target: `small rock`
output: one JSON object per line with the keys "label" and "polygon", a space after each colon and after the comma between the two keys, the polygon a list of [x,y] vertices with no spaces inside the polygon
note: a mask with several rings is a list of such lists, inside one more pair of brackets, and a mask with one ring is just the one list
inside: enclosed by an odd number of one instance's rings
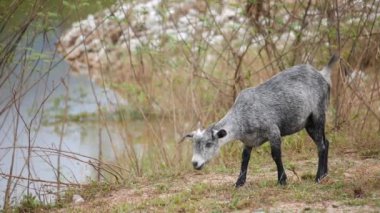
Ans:
{"label": "small rock", "polygon": [[74,194],[72,200],[73,204],[80,204],[84,202],[84,200],[80,195],[76,194]]}
{"label": "small rock", "polygon": [[310,211],[312,209],[310,207],[306,207],[305,206],[304,211]]}
{"label": "small rock", "polygon": [[347,178],[352,178],[354,176],[352,174],[348,173],[344,173],[344,176]]}

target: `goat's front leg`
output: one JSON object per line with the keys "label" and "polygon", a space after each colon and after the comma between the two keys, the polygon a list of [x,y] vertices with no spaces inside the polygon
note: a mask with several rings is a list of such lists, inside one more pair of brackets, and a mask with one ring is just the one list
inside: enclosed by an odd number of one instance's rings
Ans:
{"label": "goat's front leg", "polygon": [[281,154],[281,137],[276,137],[270,141],[271,149],[271,153],[272,157],[275,162],[277,167],[278,177],[278,183],[281,185],[286,185],[286,183],[287,177],[283,166]]}
{"label": "goat's front leg", "polygon": [[243,150],[242,155],[241,169],[240,174],[235,185],[236,187],[240,187],[244,185],[246,181],[246,178],[247,170],[249,162],[252,149],[252,147],[245,146]]}

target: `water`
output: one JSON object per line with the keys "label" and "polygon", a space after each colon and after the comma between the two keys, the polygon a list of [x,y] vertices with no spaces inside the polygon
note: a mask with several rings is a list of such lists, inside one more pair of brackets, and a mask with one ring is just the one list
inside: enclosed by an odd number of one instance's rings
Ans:
{"label": "water", "polygon": [[[58,155],[56,151],[61,143],[62,151],[67,152],[67,156],[61,155],[61,176],[60,181],[67,183],[85,183],[92,179],[98,179],[98,173],[89,163],[90,159],[96,166],[96,161],[90,158],[98,159],[101,151],[102,159],[107,162],[114,161],[117,155],[124,147],[125,139],[117,124],[101,125],[98,121],[97,112],[100,107],[109,111],[114,111],[119,106],[124,106],[128,104],[125,100],[112,91],[101,87],[91,82],[87,76],[71,75],[68,64],[61,60],[62,56],[54,55],[56,37],[49,33],[48,39],[38,34],[31,48],[33,52],[42,50],[48,59],[39,61],[36,65],[36,69],[24,83],[21,79],[24,66],[18,66],[7,82],[0,87],[0,110],[14,97],[14,91],[22,91],[26,94],[21,98],[19,108],[13,105],[0,115],[0,200],[4,200],[4,195],[10,170],[12,158],[13,143],[16,147],[13,175],[23,179],[13,179],[12,184],[13,189],[12,198],[15,202],[27,193],[28,177],[33,180],[29,182],[30,193],[36,195],[42,200],[47,202],[54,201],[55,184],[49,183],[57,181],[57,165]],[[66,106],[68,115],[73,116],[79,116],[84,113],[93,115],[91,121],[58,123],[56,118],[62,115]],[[32,146],[29,170],[27,165],[28,145]],[[54,68],[50,70],[50,60],[57,64]],[[30,62],[26,68],[31,70],[35,62]],[[16,55],[15,61],[20,60],[21,55]],[[64,102],[67,96],[67,104]],[[50,189],[54,193],[49,193]],[[81,155],[71,154],[76,153]]]}

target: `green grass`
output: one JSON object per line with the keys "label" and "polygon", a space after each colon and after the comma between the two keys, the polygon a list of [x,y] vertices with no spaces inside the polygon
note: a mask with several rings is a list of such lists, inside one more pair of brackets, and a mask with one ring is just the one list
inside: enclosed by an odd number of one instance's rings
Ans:
{"label": "green grass", "polygon": [[[140,211],[197,212],[222,212],[249,209],[264,209],[275,208],[277,204],[288,203],[303,203],[306,209],[319,211],[323,209],[322,203],[327,202],[337,203],[345,208],[356,206],[360,207],[366,205],[372,208],[380,208],[380,187],[375,186],[380,182],[374,178],[362,176],[360,169],[353,173],[354,178],[350,179],[345,176],[347,169],[356,167],[356,158],[342,158],[336,154],[330,155],[330,175],[321,185],[314,182],[316,166],[316,157],[309,160],[303,160],[310,152],[301,152],[300,155],[286,156],[291,163],[290,168],[300,174],[300,179],[296,178],[289,168],[287,170],[288,178],[288,185],[284,186],[277,185],[274,163],[268,158],[258,155],[251,160],[246,186],[236,189],[232,186],[238,173],[240,158],[231,164],[231,168],[213,162],[200,172],[189,169],[179,173],[164,176],[154,175],[134,182],[125,188],[138,191],[134,194],[138,201],[130,202],[125,201],[106,208],[107,211],[119,212]],[[365,192],[360,198],[356,196],[354,191],[360,188]],[[285,149],[285,154],[289,154],[290,150]],[[183,181],[189,179],[195,182]],[[103,205],[95,202],[95,205]],[[219,178],[222,182],[218,183]]]}
{"label": "green grass", "polygon": [[[257,208],[266,208],[275,205],[276,202],[301,202],[312,205],[314,203],[329,201],[336,201],[348,205],[372,205],[380,207],[379,203],[376,199],[369,197],[358,199],[353,197],[349,190],[345,190],[350,187],[342,179],[324,184],[317,184],[310,180],[298,182],[292,182],[285,186],[278,186],[274,177],[270,180],[260,180],[254,183],[250,182],[243,188],[236,189],[231,185],[213,185],[201,183],[196,183],[190,186],[185,186],[184,190],[162,197],[158,196],[155,198],[135,204],[131,203],[124,203],[111,208],[115,211],[129,211],[148,210],[178,212],[176,211],[196,212],[200,211],[205,212],[219,212]],[[171,187],[166,184],[165,187]],[[251,173],[250,176],[255,175]]]}
{"label": "green grass", "polygon": [[[266,53],[256,48],[250,48],[240,66],[234,66],[236,52],[244,38],[239,38],[239,45],[225,49],[223,44],[208,47],[203,40],[195,39],[190,45],[200,50],[195,54],[187,43],[169,38],[167,42],[158,50],[145,46],[130,55],[126,54],[117,60],[126,61],[122,68],[102,73],[106,85],[122,94],[130,103],[127,107],[112,113],[104,113],[108,122],[120,122],[127,136],[126,145],[143,144],[148,147],[141,160],[129,155],[125,157],[126,150],[120,150],[122,156],[114,163],[128,171],[120,175],[122,186],[111,183],[92,183],[88,187],[67,190],[62,201],[62,207],[71,202],[71,196],[75,193],[80,194],[94,206],[116,211],[149,210],[224,212],[243,209],[268,208],[279,202],[301,202],[312,203],[327,200],[338,201],[348,205],[370,205],[379,206],[379,174],[374,170],[362,168],[354,161],[369,159],[380,160],[380,151],[378,143],[379,133],[375,133],[371,127],[378,126],[378,120],[367,118],[366,106],[349,96],[356,97],[350,91],[337,94],[342,97],[339,104],[345,112],[340,115],[331,106],[328,118],[332,119],[337,114],[344,123],[335,129],[331,120],[327,123],[328,137],[331,141],[330,162],[330,176],[327,182],[319,185],[314,183],[317,161],[317,149],[305,131],[283,138],[283,159],[288,175],[298,176],[285,187],[278,186],[276,182],[276,167],[270,156],[270,147],[267,143],[252,152],[247,185],[239,190],[232,187],[239,170],[242,146],[238,143],[232,143],[223,148],[219,157],[212,161],[202,172],[194,172],[190,164],[191,143],[176,145],[177,135],[193,130],[194,125],[200,118],[204,122],[213,122],[222,117],[233,102],[232,87],[240,84],[245,87],[257,85],[278,71],[278,67],[267,68],[269,62],[284,62],[286,66],[292,65],[293,54],[285,54],[279,58],[271,58],[279,51],[284,53],[288,52],[301,56],[309,55],[305,46],[319,47],[314,52],[319,52],[311,62],[316,65],[324,63],[330,53],[330,46],[321,45],[324,41],[336,36],[336,30],[322,27],[319,31],[328,30],[321,34],[320,44],[306,41],[295,50],[292,45],[279,49],[273,48],[282,45],[265,46]],[[64,100],[60,97],[54,100],[53,107],[46,112],[53,112],[53,122],[92,122],[100,120],[97,113],[83,113],[75,115],[64,115],[61,105]],[[96,199],[102,197],[120,188],[135,191],[138,202],[123,201],[110,208],[106,201]],[[356,50],[364,49],[367,56],[371,56],[367,47],[371,40],[357,40],[344,36],[342,40],[355,41]],[[354,53],[353,58],[364,55],[359,51],[353,52],[347,43],[340,53],[353,67],[357,67],[345,54]],[[353,25],[345,23],[346,19],[351,19],[350,13],[341,13],[342,36],[350,32]],[[283,21],[275,20],[271,34],[275,37],[283,35]],[[32,197],[27,197],[22,205],[37,209],[41,205]],[[220,184],[216,184],[207,179],[216,175],[234,178]],[[372,109],[378,109],[377,101],[378,97],[369,98],[363,94],[364,103],[370,104]],[[234,71],[241,68],[241,81],[237,83]],[[178,182],[189,175],[198,181],[192,182]],[[100,4],[90,6],[91,10],[105,7]],[[214,60],[207,61],[207,55],[219,56]],[[377,84],[368,83],[367,89],[372,90]],[[372,61],[372,69],[376,69],[378,61]],[[349,156],[344,155],[346,150],[355,152]],[[332,90],[332,104],[337,96]],[[79,5],[82,11],[89,2]],[[146,193],[153,195],[148,199],[143,199]],[[368,129],[374,132],[360,131],[361,127]],[[373,26],[367,22],[363,22],[364,26]],[[201,182],[203,178],[211,183]],[[69,8],[64,3],[64,11]],[[302,17],[303,13],[293,15]],[[265,68],[264,73],[257,72]],[[365,89],[357,93],[366,93]],[[371,70],[365,70],[369,75]],[[144,191],[147,186],[148,192]]]}
{"label": "green grass", "polygon": [[[239,173],[242,147],[241,143],[235,142],[223,147],[219,156],[211,162],[201,171],[195,171],[191,166],[190,158],[191,152],[183,152],[191,148],[191,144],[182,144],[182,152],[178,151],[179,147],[172,148],[171,154],[177,152],[185,156],[182,160],[166,165],[151,163],[157,154],[146,155],[150,160],[144,159],[141,165],[144,169],[142,175],[130,174],[123,178],[123,183],[118,185],[110,183],[100,184],[95,182],[82,189],[69,189],[65,195],[66,204],[60,205],[68,211],[77,212],[89,212],[84,208],[70,207],[71,198],[73,194],[79,194],[87,200],[88,205],[100,212],[108,211],[117,212],[141,211],[198,212],[224,212],[228,211],[261,209],[268,210],[282,204],[300,203],[310,210],[323,210],[323,203],[330,202],[345,208],[367,206],[380,209],[380,158],[375,154],[371,154],[369,159],[363,159],[361,151],[345,154],[345,150],[352,150],[353,144],[347,144],[346,137],[337,133],[330,134],[329,176],[320,185],[314,182],[317,166],[317,148],[303,131],[293,137],[286,137],[283,142],[283,160],[288,178],[288,185],[284,186],[277,185],[276,167],[270,155],[270,147],[266,144],[256,149],[252,153],[247,176],[247,184],[243,187],[236,190],[233,186]],[[121,189],[128,191],[128,196],[121,194],[121,200],[111,204],[106,199]]]}

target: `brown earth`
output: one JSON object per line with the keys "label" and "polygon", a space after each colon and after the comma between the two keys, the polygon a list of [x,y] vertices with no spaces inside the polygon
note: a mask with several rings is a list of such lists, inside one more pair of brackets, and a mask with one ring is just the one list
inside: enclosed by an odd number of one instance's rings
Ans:
{"label": "brown earth", "polygon": [[[251,171],[247,177],[247,182],[245,186],[237,190],[232,186],[236,180],[237,174],[229,173],[216,173],[210,170],[202,171],[193,171],[170,178],[158,178],[154,180],[144,179],[133,185],[103,194],[80,205],[73,205],[58,211],[63,212],[71,211],[76,212],[106,212],[113,211],[122,212],[131,210],[140,212],[165,211],[165,205],[172,205],[172,200],[183,197],[184,201],[198,199],[202,201],[197,207],[197,202],[190,204],[195,206],[196,211],[207,212],[213,210],[203,207],[209,203],[221,206],[222,211],[233,212],[301,212],[306,211],[339,212],[380,212],[380,159],[373,158],[365,159],[345,155],[340,158],[330,159],[330,175],[320,184],[316,184],[311,180],[313,165],[316,159],[293,162],[296,166],[291,170],[287,170],[288,183],[286,187],[277,186],[275,182],[276,172],[270,162],[259,171]],[[231,207],[235,197],[240,194],[243,201],[236,206]],[[163,204],[156,205],[153,200],[161,200]],[[175,211],[187,212],[185,207]],[[211,201],[202,202],[203,197]],[[126,205],[133,208],[123,209]],[[168,211],[174,211],[171,207]],[[244,200],[245,195],[249,196]],[[306,174],[304,170],[309,170]],[[174,205],[182,205],[179,203]]]}

